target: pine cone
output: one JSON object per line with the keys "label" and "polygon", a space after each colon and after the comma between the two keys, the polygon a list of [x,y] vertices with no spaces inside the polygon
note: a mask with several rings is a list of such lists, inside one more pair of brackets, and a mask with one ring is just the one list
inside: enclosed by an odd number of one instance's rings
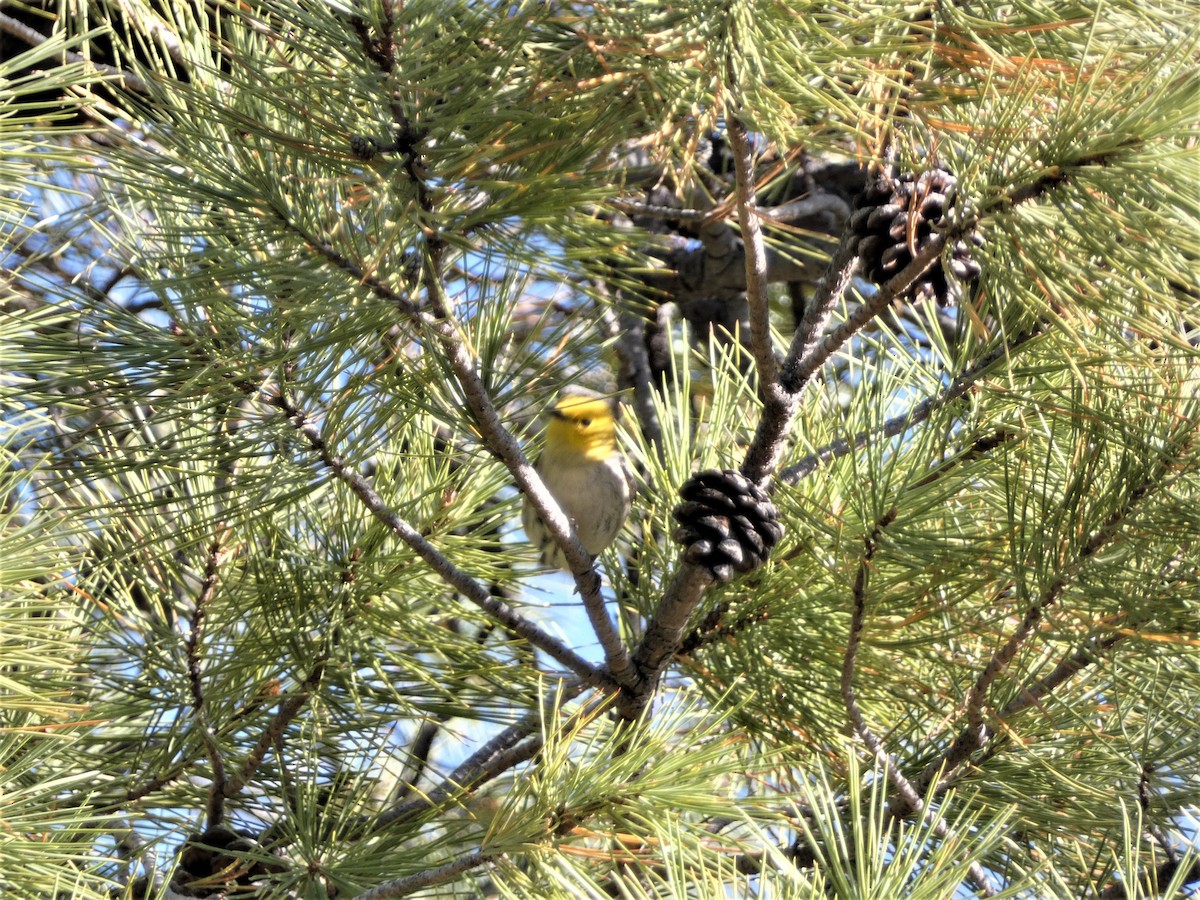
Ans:
{"label": "pine cone", "polygon": [[706,568],[720,582],[730,582],[735,572],[746,573],[761,565],[784,532],[776,508],[763,490],[736,471],[707,470],[692,476],[679,490],[683,501],[673,510],[673,516],[680,526],[674,533],[674,539],[685,546],[684,560]]}
{"label": "pine cone", "polygon": [[[942,167],[920,173],[872,180],[856,199],[848,226],[858,238],[858,251],[864,278],[881,285],[905,268],[932,234],[949,227],[948,214],[952,209],[951,201],[957,182],[955,176]],[[916,300],[936,299],[940,306],[954,306],[962,292],[959,283],[972,283],[979,277],[980,267],[972,257],[972,248],[983,246],[983,239],[974,231],[950,245],[947,265],[955,283],[949,281],[941,259],[908,289]]]}
{"label": "pine cone", "polygon": [[365,160],[370,160],[379,154],[381,148],[378,142],[373,138],[360,135],[352,135],[349,141],[351,152],[360,159]]}

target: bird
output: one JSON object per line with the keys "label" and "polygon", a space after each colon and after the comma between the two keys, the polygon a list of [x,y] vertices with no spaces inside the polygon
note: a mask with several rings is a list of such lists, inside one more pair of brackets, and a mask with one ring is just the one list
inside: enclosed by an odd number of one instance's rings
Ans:
{"label": "bird", "polygon": [[[615,540],[631,508],[633,481],[627,462],[616,441],[616,408],[609,399],[575,387],[560,394],[550,412],[543,450],[534,465],[546,487],[572,522],[581,543],[594,559]],[[553,568],[570,570],[565,556],[526,495],[523,506],[522,521],[527,537],[538,550],[542,564]]]}

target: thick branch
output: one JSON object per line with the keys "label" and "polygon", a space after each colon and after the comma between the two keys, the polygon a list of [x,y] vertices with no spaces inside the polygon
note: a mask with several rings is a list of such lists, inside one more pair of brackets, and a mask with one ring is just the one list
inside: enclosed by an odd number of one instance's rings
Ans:
{"label": "thick branch", "polygon": [[623,692],[618,701],[618,712],[624,720],[631,721],[639,716],[655,690],[660,675],[680,645],[684,630],[704,591],[712,582],[712,576],[703,568],[684,562],[664,593],[649,623],[642,641],[633,657],[641,680],[635,690]]}

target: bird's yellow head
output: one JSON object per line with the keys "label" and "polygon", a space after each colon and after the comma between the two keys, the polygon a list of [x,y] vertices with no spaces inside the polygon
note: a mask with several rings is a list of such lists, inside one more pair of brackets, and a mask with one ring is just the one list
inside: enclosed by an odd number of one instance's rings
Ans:
{"label": "bird's yellow head", "polygon": [[606,399],[574,395],[561,396],[553,409],[546,432],[545,453],[554,458],[599,461],[609,458],[616,452],[616,426],[613,405]]}

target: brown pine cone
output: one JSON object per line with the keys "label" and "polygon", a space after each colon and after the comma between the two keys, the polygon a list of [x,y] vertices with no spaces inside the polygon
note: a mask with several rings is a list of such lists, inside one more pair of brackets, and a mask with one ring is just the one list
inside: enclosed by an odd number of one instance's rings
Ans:
{"label": "brown pine cone", "polygon": [[[856,236],[863,278],[881,285],[904,269],[934,232],[949,227],[948,215],[957,183],[956,177],[944,168],[933,168],[917,175],[907,174],[892,178],[880,177],[872,180],[857,198],[848,226]],[[949,245],[948,259],[938,261],[910,287],[909,292],[915,301],[934,299],[942,306],[954,306],[962,292],[961,284],[969,284],[978,279],[981,269],[972,256],[972,248],[983,246],[983,238],[972,232]],[[947,266],[953,280],[947,278]]]}
{"label": "brown pine cone", "polygon": [[692,476],[679,490],[683,500],[672,512],[679,525],[674,534],[674,539],[685,546],[684,560],[707,568],[715,580],[729,582],[735,573],[746,573],[763,564],[784,532],[774,505],[763,490],[736,471],[707,470]]}

